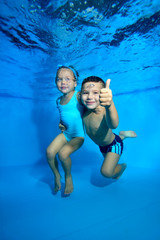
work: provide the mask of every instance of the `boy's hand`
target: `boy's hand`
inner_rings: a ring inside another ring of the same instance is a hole
[[[106,87],[101,89],[99,99],[100,97],[100,104],[105,107],[110,107],[112,103],[112,92],[110,88],[109,89],[110,85],[111,79],[107,79],[106,83]]]
[[[66,128],[60,121],[59,125],[59,129],[63,132],[67,129]]]

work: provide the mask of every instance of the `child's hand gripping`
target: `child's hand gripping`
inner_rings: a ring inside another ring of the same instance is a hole
[[[65,125],[64,126],[62,122],[60,122],[59,125],[59,129],[63,132],[67,129]]]
[[[109,88],[110,86],[111,79],[107,79],[106,83],[106,87],[101,89],[99,99],[100,97],[100,104],[105,107],[109,107],[108,108],[111,106],[112,102],[112,90]]]

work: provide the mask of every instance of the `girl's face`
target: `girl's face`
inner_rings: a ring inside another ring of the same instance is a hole
[[[81,100],[83,104],[87,109],[92,110],[96,108],[100,105],[99,96],[100,95],[100,91],[102,88],[102,84],[99,82],[88,82],[84,84],[81,91]]]
[[[67,94],[73,91],[74,91],[75,87],[77,86],[77,82],[76,82],[73,72],[69,69],[65,68],[61,68],[58,73],[58,76],[56,82],[58,90],[62,92],[63,94]]]

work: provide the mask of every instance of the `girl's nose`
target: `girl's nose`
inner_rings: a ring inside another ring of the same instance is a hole
[[[62,85],[64,83],[66,83],[66,81],[64,77],[61,81]]]

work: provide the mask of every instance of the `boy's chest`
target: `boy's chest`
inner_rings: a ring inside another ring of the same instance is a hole
[[[106,124],[106,120],[104,115],[100,115],[92,114],[88,116],[85,116],[83,119],[85,125],[86,131],[88,135],[95,135],[102,132]]]

